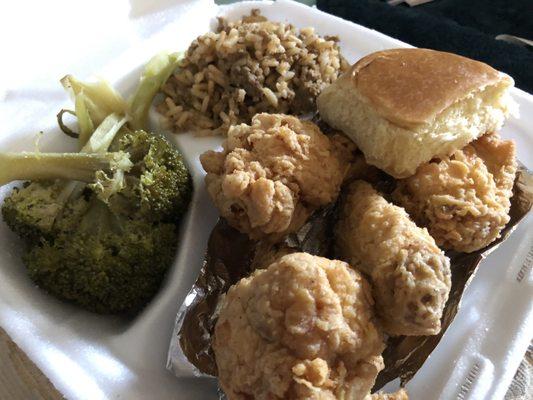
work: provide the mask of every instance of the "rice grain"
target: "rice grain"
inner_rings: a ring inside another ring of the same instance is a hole
[[[239,123],[249,123],[254,115],[261,112],[295,114],[303,114],[316,110],[316,98],[324,88],[333,82],[348,66],[340,53],[337,37],[319,37],[312,28],[305,28],[298,31],[290,24],[272,22],[261,16],[258,10],[253,10],[251,14],[236,22],[229,22],[220,18],[217,31],[202,35],[192,42],[177,72],[170,77],[161,89],[166,98],[157,106],[157,110],[166,117],[175,133],[191,130],[225,135],[229,126]]]

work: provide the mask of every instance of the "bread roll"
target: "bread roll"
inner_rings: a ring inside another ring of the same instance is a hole
[[[397,178],[403,178],[414,174],[419,165],[436,157],[446,156],[487,132],[499,129],[515,106],[508,92],[515,82],[508,76],[483,63],[453,54],[425,49],[393,49],[373,53],[363,58],[333,84],[326,88],[318,98],[318,108],[322,119],[334,128],[341,130],[351,138],[363,152],[368,163],[374,165]]]

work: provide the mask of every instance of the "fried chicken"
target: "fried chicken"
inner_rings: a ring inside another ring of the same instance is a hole
[[[410,219],[405,210],[388,202],[366,182],[356,181],[350,185],[347,197],[344,202],[336,229],[336,241],[341,258],[358,268],[369,276],[371,282],[378,315],[386,332],[392,335],[434,335],[440,331],[440,321],[444,307],[448,297],[451,285],[449,260],[436,245],[434,240],[425,229],[417,227]]]
[[[242,124],[231,127],[222,152],[208,151],[201,156],[201,162],[207,173],[206,184],[209,193],[221,214],[233,227],[255,238],[297,230],[315,209],[331,202],[337,198],[343,178],[348,167],[345,161],[338,157],[331,141],[315,124],[282,114],[258,114],[253,117],[251,125]]]
[[[360,274],[341,261],[334,261],[304,253],[293,253],[282,257],[267,268],[258,270],[231,287],[223,300],[213,339],[213,348],[216,358],[220,385],[230,400],[321,399],[366,399],[378,373],[383,367],[382,353],[384,346],[382,334],[374,323],[373,304],[369,285]]]
[[[404,207],[417,223],[427,228],[438,244],[444,248],[469,253],[483,248],[498,238],[501,231],[509,221],[510,201],[517,167],[514,142],[501,140],[498,134],[488,134],[460,150],[455,151],[451,156],[433,161],[420,167],[414,176],[398,181],[398,185],[393,195],[394,201]]]
[[[348,169],[345,175],[344,180],[345,183],[354,180],[359,179],[374,183],[379,181],[383,177],[384,173],[376,167],[367,163],[363,154],[357,147],[355,143],[345,135],[330,128],[331,132],[332,132],[330,137],[335,149],[337,156],[346,163],[348,164]]]

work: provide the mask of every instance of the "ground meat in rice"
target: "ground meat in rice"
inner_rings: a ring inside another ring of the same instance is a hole
[[[320,38],[311,27],[297,31],[292,25],[269,21],[254,10],[251,15],[232,23],[221,18],[217,31],[208,33],[198,38],[191,44],[179,69],[162,87],[165,98],[158,106],[158,111],[167,117],[171,128],[177,132],[192,130],[213,134],[226,134],[229,125],[245,122],[249,123],[254,115],[261,112],[273,112],[293,114],[302,114],[314,111],[316,98],[325,87],[333,82],[348,65],[342,57],[335,37]]]

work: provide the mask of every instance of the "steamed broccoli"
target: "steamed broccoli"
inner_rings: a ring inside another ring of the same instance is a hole
[[[116,150],[128,153],[132,164],[131,171],[125,175],[125,188],[109,199],[110,207],[115,213],[129,215],[133,212],[142,215],[143,219],[158,221],[176,221],[175,215],[180,215],[189,202],[191,189],[189,172],[184,166],[182,158],[175,148],[161,137],[141,131],[137,131],[133,134],[127,134],[120,138],[117,144]],[[105,188],[98,183],[94,189],[99,193],[105,192]],[[115,149],[115,145],[111,145],[111,150]]]
[[[23,259],[30,277],[38,286],[57,297],[80,305],[89,310],[101,313],[131,313],[137,311],[151,299],[158,289],[173,258],[178,242],[178,224],[188,205],[192,191],[191,177],[179,152],[163,137],[143,131],[147,107],[143,102],[152,100],[149,93],[160,77],[152,76],[128,103],[106,83],[85,84],[68,75],[62,82],[73,95],[76,107],[74,114],[78,117],[79,133],[75,133],[64,126],[59,113],[60,127],[70,135],[78,138],[80,153],[0,153],[0,186],[15,180],[28,180],[22,187],[13,189],[2,205],[2,214],[6,224],[28,244]],[[168,74],[171,68],[169,63],[160,74]],[[175,59],[168,56],[168,62],[176,63]],[[129,109],[131,103],[137,111]]]
[[[71,196],[72,189],[81,190],[77,185],[66,185],[65,181],[51,181],[25,182],[21,188],[15,187],[9,196],[5,198],[2,208],[2,215],[4,220],[11,230],[12,230],[22,238],[30,242],[36,241],[37,242],[42,238],[51,238],[54,233],[58,228],[58,216],[65,216],[69,214],[77,213],[77,208],[81,205],[71,202],[67,202]]]
[[[112,113],[102,122],[82,148],[80,154],[53,154],[49,155],[37,153],[4,154],[0,156],[0,186],[13,180],[24,179],[40,180],[34,183],[28,182],[24,184],[23,190],[15,188],[11,196],[5,199],[2,209],[4,219],[10,228],[25,239],[37,239],[41,236],[48,236],[52,233],[55,222],[58,215],[68,209],[65,205],[70,196],[81,191],[85,185],[71,181],[42,181],[50,171],[49,178],[54,177],[52,173],[59,174],[64,173],[73,177],[74,173],[67,168],[68,162],[80,169],[83,162],[79,162],[80,166],[76,166],[78,160],[83,159],[89,153],[85,159],[85,165],[93,154],[105,153],[115,138],[118,132],[126,124],[127,118]],[[78,175],[84,174],[90,178],[95,172],[78,171]],[[68,175],[55,177],[69,179]],[[93,169],[98,160],[93,161]]]
[[[58,297],[75,302],[93,311],[113,313],[136,310],[155,294],[173,257],[177,243],[177,225],[188,204],[191,193],[191,179],[180,155],[163,137],[141,131],[121,133],[111,145],[108,152],[91,154],[77,153],[40,153],[0,154],[0,185],[12,180],[31,179],[32,183],[13,192],[5,201],[2,210],[6,222],[11,229],[27,239],[30,249],[23,259],[31,277],[39,286]],[[77,187],[75,181],[86,182]]]
[[[162,222],[148,223],[141,219],[120,218],[115,215],[99,200],[91,198],[87,201],[79,199],[83,204],[85,209],[83,214],[68,219],[65,227],[51,240],[44,240],[39,244],[32,246],[23,258],[30,277],[37,285],[58,298],[76,303],[91,311],[105,313],[135,312],[144,306],[156,293],[174,256],[178,240],[175,224]]]
[[[116,152],[104,153],[33,153],[29,152],[13,153],[0,153],[0,186],[13,181],[24,179],[33,180],[62,179],[86,182],[93,182],[95,179],[95,173],[100,170],[123,171],[128,171],[132,166],[129,155],[121,151]]]

